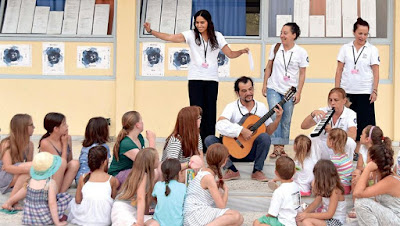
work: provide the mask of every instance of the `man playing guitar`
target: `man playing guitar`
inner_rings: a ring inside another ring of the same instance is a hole
[[[246,140],[251,139],[253,132],[247,128],[238,124],[241,119],[247,114],[250,113],[262,117],[268,112],[268,108],[264,104],[253,99],[254,91],[253,80],[245,75],[236,80],[234,87],[235,91],[239,98],[226,106],[222,114],[218,119],[216,126],[217,131],[222,135],[234,138],[241,136]],[[264,162],[268,154],[271,142],[270,136],[276,129],[282,116],[283,110],[280,105],[278,105],[274,110],[276,114],[276,120],[273,122],[270,118],[265,121],[266,131],[260,134],[254,141],[253,145],[249,154],[242,159],[235,159],[231,155],[224,167],[227,171],[223,177],[224,180],[240,179],[240,172],[234,166],[232,161],[255,162],[251,178],[260,181],[268,181],[268,180],[262,171],[263,170]],[[213,135],[209,135],[205,140],[205,144],[207,147],[215,143],[221,143],[221,140]]]

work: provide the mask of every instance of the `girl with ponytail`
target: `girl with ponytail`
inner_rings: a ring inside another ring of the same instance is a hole
[[[221,168],[225,165],[229,155],[228,150],[225,146],[219,143],[217,143],[208,147],[206,159],[209,168],[201,168],[194,179],[190,183],[187,189],[187,193],[184,206],[184,225],[206,225],[210,224],[215,225],[242,225],[243,221],[242,215],[237,211],[226,208],[228,197],[228,189],[222,178]],[[217,175],[218,181],[214,180]]]
[[[43,135],[39,142],[39,152],[48,152],[51,154],[60,156],[62,160],[61,166],[55,175],[54,179],[56,182],[60,193],[66,192],[71,185],[79,169],[79,161],[73,159],[72,144],[71,137],[68,133],[68,125],[66,121],[66,118],[62,113],[51,112],[45,115],[44,122],[44,127],[47,133]]]
[[[145,223],[151,225],[156,225],[156,221],[160,225],[179,226],[183,225],[183,205],[186,193],[186,185],[177,181],[181,169],[181,165],[178,159],[166,159],[161,165],[161,169],[163,177],[165,181],[160,181],[155,184],[152,196],[157,199],[157,203],[153,219]],[[149,223],[152,222],[153,224]]]
[[[117,137],[115,144],[113,148],[113,158],[110,167],[108,171],[109,174],[116,177],[122,185],[125,180],[130,172],[132,168],[137,155],[145,146],[145,142],[143,137],[141,134],[143,130],[143,123],[141,115],[136,111],[129,111],[124,114],[122,118],[122,128]],[[149,142],[149,147],[155,148],[156,142],[156,137],[153,132],[148,130],[146,133],[146,137]]]
[[[114,177],[107,174],[108,164],[108,150],[103,146],[95,146],[88,150],[87,162],[91,172],[84,174],[80,177],[76,192],[75,199],[70,202],[69,209],[68,221],[73,224],[82,225],[111,225],[111,210],[114,199],[116,196],[119,185],[119,181]]]
[[[391,139],[383,137],[381,144],[373,145],[368,151],[368,159],[369,161],[362,173],[360,178],[354,189],[353,196],[356,197],[355,208],[359,225],[398,225],[400,221],[400,177],[393,173],[392,170],[394,163],[393,154],[394,156],[393,148],[386,146]],[[377,182],[374,185],[367,187],[367,183],[371,173],[376,173]]]

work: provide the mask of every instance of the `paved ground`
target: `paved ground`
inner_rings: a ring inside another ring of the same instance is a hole
[[[270,200],[272,195],[272,191],[268,187],[266,183],[250,180],[250,174],[252,167],[252,163],[237,163],[237,167],[241,172],[242,179],[240,180],[226,182],[230,190],[230,197],[228,203],[228,207],[239,210],[244,215],[244,225],[251,225],[254,220],[265,214],[268,209]],[[22,211],[14,215],[8,215],[0,212],[0,225],[21,225]],[[265,163],[264,171],[268,177],[272,177],[274,169],[274,161],[268,158]],[[78,159],[81,148],[81,140],[73,140],[73,151],[74,159]],[[292,158],[294,154],[292,145],[289,145],[284,148],[289,155]],[[5,202],[9,196],[9,193],[5,195],[0,195],[0,202],[1,204]],[[164,144],[160,142],[156,145],[161,157],[162,149]],[[352,204],[351,201],[351,196],[347,196],[345,200],[348,200],[348,209],[350,209]],[[76,188],[74,184],[69,191],[71,194],[75,194]],[[312,202],[313,198],[306,198],[302,201],[308,203]],[[348,225],[357,225],[357,222],[353,220],[348,223]],[[394,147],[396,155],[400,148],[398,147]],[[35,147],[37,147],[37,140],[34,139]],[[113,142],[108,145],[112,148]]]

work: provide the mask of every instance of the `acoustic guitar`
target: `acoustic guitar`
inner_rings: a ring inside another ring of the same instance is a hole
[[[269,118],[275,113],[274,108],[278,108],[276,104],[271,110],[262,117],[249,113],[245,115],[241,119],[238,124],[246,128],[253,132],[252,136],[249,140],[245,140],[241,134],[237,137],[233,138],[225,136],[222,138],[222,142],[228,149],[231,156],[237,159],[241,159],[247,156],[250,152],[254,141],[261,133],[265,133],[266,131],[265,121]],[[278,104],[281,106],[292,98],[296,92],[296,88],[292,86],[286,93],[283,98]]]

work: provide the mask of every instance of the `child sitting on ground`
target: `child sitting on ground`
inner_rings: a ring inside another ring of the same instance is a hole
[[[333,128],[330,132],[328,136],[327,144],[329,148],[333,149],[334,154],[331,158],[331,160],[335,166],[338,172],[343,187],[345,192],[344,193],[345,195],[350,194],[351,190],[351,184],[353,168],[351,157],[346,154],[345,149],[346,144],[347,140],[347,134],[344,130],[337,128]]]
[[[158,222],[162,226],[179,226],[183,225],[183,206],[186,193],[186,187],[184,184],[177,182],[179,174],[181,169],[181,165],[178,159],[166,159],[161,166],[163,177],[166,180],[157,182],[153,189],[152,196],[157,199],[157,205],[155,209],[154,218],[148,222],[149,224],[154,221]]]
[[[299,185],[301,196],[311,196],[311,184],[314,179],[313,170],[315,163],[311,155],[311,139],[304,135],[300,135],[295,138],[293,147],[295,154],[294,158],[296,166],[296,172],[293,178],[295,183]]]
[[[268,212],[268,214],[257,219],[253,223],[254,226],[265,225],[277,226],[286,225],[290,226],[291,225],[296,226],[296,220],[295,220],[297,213],[300,208],[301,197],[299,188],[297,184],[293,182],[292,178],[295,173],[295,165],[294,161],[290,157],[282,156],[276,160],[275,174],[277,178],[282,184],[274,191]]]
[[[88,165],[91,171],[87,174],[83,174],[79,180],[76,192],[75,199],[70,202],[69,207],[70,213],[69,211],[68,219],[71,223],[79,225],[111,225],[111,210],[114,199],[116,196],[119,185],[119,181],[114,177],[107,174],[108,166],[108,150],[103,146],[95,146],[90,149],[88,155]]]

